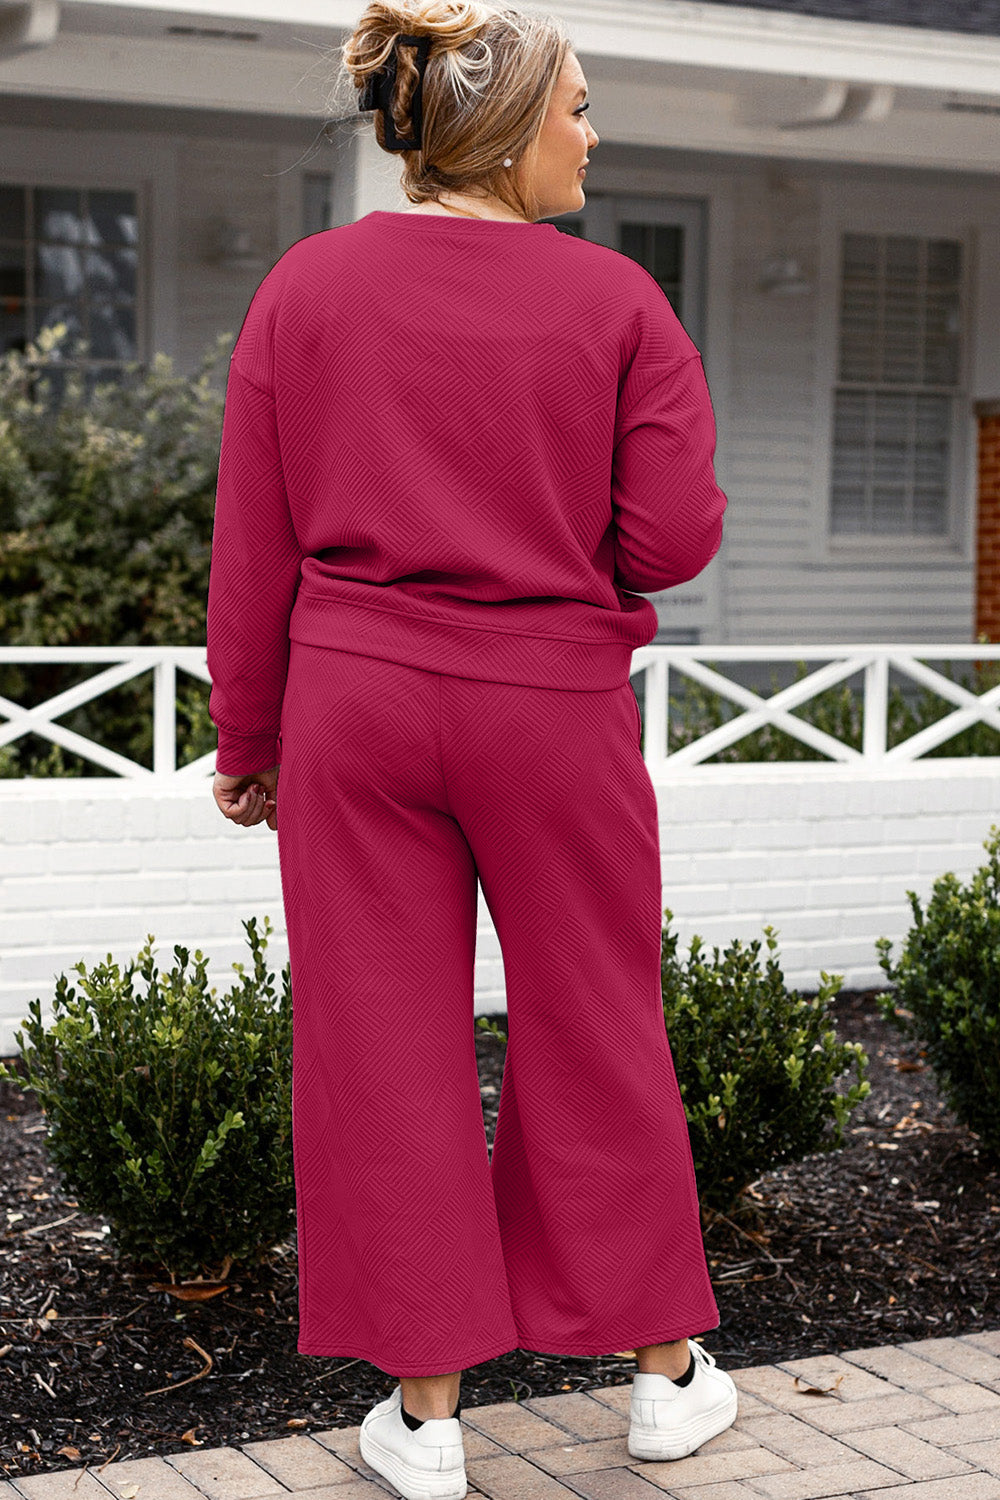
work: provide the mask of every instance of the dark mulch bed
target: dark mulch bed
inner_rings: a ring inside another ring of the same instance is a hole
[[[239,1270],[221,1295],[196,1303],[149,1289],[158,1276],[114,1266],[101,1220],[79,1213],[46,1159],[44,1118],[21,1090],[0,1079],[3,1235],[0,1277],[0,1402],[11,1418],[0,1438],[0,1475],[12,1476],[255,1440],[355,1424],[393,1388],[393,1378],[362,1360],[298,1355],[295,1237],[252,1274]],[[765,1175],[750,1191],[748,1217],[708,1223],[705,1242],[723,1322],[705,1341],[728,1369],[800,1356],[1000,1327],[1000,1166],[946,1110],[918,1050],[880,1018],[871,993],[843,993],[832,1005],[841,1037],[862,1042],[870,1056],[871,1096],[853,1113],[847,1147]],[[578,1359],[516,1351],[463,1373],[463,1407],[629,1383],[636,1365],[625,1355]],[[505,1047],[488,1032],[476,1031],[487,1133],[492,1146]]]

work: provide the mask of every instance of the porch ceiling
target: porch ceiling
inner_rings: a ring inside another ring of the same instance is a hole
[[[590,85],[595,129],[614,142],[745,154],[987,171],[1000,170],[1000,38],[838,20],[737,6],[650,0],[575,0],[571,8],[558,3]],[[210,9],[194,0],[177,0],[168,8],[149,0],[63,0],[58,28],[47,41],[44,26],[5,53],[3,16],[17,14],[9,0],[0,0],[0,95],[54,97],[304,117],[356,116],[353,89],[343,81],[332,99],[338,45],[361,13],[356,0],[215,0]],[[50,0],[35,0],[43,12]]]

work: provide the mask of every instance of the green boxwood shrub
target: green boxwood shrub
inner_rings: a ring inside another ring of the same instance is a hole
[[[760,939],[745,944],[736,939],[721,953],[716,947],[708,957],[701,938],[693,935],[684,961],[678,955],[678,936],[669,929],[673,914],[665,907],[667,922],[662,934],[661,973],[665,1022],[687,1118],[701,1202],[724,1214],[736,1204],[745,1187],[775,1166],[840,1147],[849,1113],[871,1091],[866,1075],[868,1058],[860,1044],[839,1042],[828,1005],[841,988],[841,977],[821,972],[819,992],[811,999],[787,988],[777,955],[777,938],[773,927],[764,926],[767,955],[762,963]],[[835,1085],[849,1066],[856,1077],[843,1094]]]
[[[111,1227],[114,1251],[177,1274],[226,1275],[232,1262],[258,1262],[293,1231],[295,1199],[291,1137],[292,1014],[289,964],[285,964],[280,998],[265,964],[269,918],[261,935],[254,917],[244,922],[253,968],[234,963],[239,979],[223,998],[207,986],[205,957],[197,949],[189,971],[189,950],[175,945],[176,966],[161,976],[153,956],[153,935],[123,970],[109,959],[88,972],[83,961],[74,967],[81,977],[79,996],[63,974],[57,981],[52,1025],[43,1027],[37,998],[17,1034],[23,1075],[0,1064],[0,1074],[35,1092],[48,1120],[48,1152],[83,1212],[103,1216]]]
[[[890,989],[878,999],[882,1012],[905,1036],[922,1041],[942,1096],[959,1120],[976,1133],[989,1153],[1000,1155],[1000,870],[1000,829],[995,824],[983,844],[989,857],[964,886],[951,871],[937,878],[925,909],[914,892],[907,892],[914,920],[901,946],[898,962],[892,963],[890,940],[881,937],[876,944]]]
[[[761,941],[731,943],[721,955],[716,947],[707,958],[700,937],[691,938],[686,962],[677,957],[678,937],[670,929],[673,913],[665,907],[666,922],[661,939],[661,974],[664,1018],[686,1115],[702,1207],[725,1213],[734,1208],[745,1188],[772,1167],[841,1146],[848,1114],[870,1091],[867,1056],[860,1044],[839,1042],[828,1006],[841,987],[840,977],[821,974],[821,987],[813,999],[787,989],[779,963],[774,928],[764,927],[768,956],[761,964]],[[484,1016],[476,1024],[506,1042],[506,1033]],[[852,1066],[856,1077],[844,1093],[837,1090],[836,1082]]]

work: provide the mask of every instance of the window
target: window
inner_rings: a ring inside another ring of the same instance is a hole
[[[843,236],[838,380],[834,402],[830,528],[834,536],[870,536],[941,537],[949,530],[949,483],[962,363],[961,332],[962,243],[949,240],[847,233]]]
[[[634,222],[623,220],[619,224],[620,250],[645,268],[657,281],[679,319],[683,321],[682,305],[683,291],[683,244],[685,229],[681,224],[662,222]]]
[[[69,332],[62,348],[67,362],[86,368],[89,380],[106,379],[118,372],[124,363],[138,358],[137,323],[138,219],[136,193],[129,191],[20,186],[0,183],[0,355],[10,349],[22,350],[44,327],[66,322]]]

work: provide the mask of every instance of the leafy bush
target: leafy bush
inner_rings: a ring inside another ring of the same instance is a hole
[[[839,1042],[828,1006],[841,987],[841,977],[821,973],[818,993],[811,999],[785,987],[773,927],[764,926],[767,959],[761,964],[761,941],[733,941],[721,955],[718,947],[707,957],[700,937],[691,937],[686,963],[678,959],[678,938],[670,929],[672,914],[667,908],[661,947],[661,974],[665,1022],[687,1118],[701,1202],[723,1213],[733,1206],[747,1185],[776,1165],[840,1147],[849,1113],[871,1091],[866,1075],[868,1058],[860,1044]],[[855,1081],[841,1094],[834,1085],[849,1066],[855,1068]]]
[[[915,893],[908,891],[914,922],[902,944],[898,963],[891,962],[891,941],[881,937],[876,944],[891,989],[878,998],[881,1011],[904,1035],[922,1041],[943,1097],[958,1119],[975,1131],[989,1152],[1000,1154],[1000,830],[995,824],[983,844],[989,857],[964,886],[952,871],[937,878],[925,910]]]
[[[156,353],[150,365],[128,364],[123,378],[89,388],[81,369],[65,366],[62,348],[66,327],[46,329],[22,352],[11,350],[0,359],[0,638],[8,645],[203,645],[224,394],[223,375],[233,335],[220,335],[193,376],[175,375],[170,357]],[[65,715],[65,726],[152,767],[152,678],[147,674]],[[35,704],[96,673],[98,667],[50,663],[29,667],[0,665],[0,695]],[[207,714],[208,685],[182,674],[178,678],[179,762],[183,765],[215,747],[215,732]],[[28,736],[3,749],[0,775],[82,774],[43,740]],[[85,762],[82,775],[107,775],[103,768]]]
[[[778,959],[774,928],[764,927],[768,956],[762,967],[759,939],[746,946],[736,939],[721,956],[717,947],[707,959],[700,937],[692,937],[686,966],[677,956],[678,936],[669,930],[673,914],[665,907],[667,922],[661,937],[661,974],[664,1018],[687,1120],[701,1204],[724,1213],[734,1206],[746,1186],[776,1165],[840,1147],[850,1111],[869,1094],[868,1057],[859,1043],[840,1043],[826,1006],[840,989],[841,977],[822,974],[818,994],[812,1000],[786,988]],[[850,1065],[857,1075],[844,1094],[834,1084]],[[506,1042],[506,1033],[485,1017],[476,1024]]]
[[[0,1074],[35,1092],[49,1120],[48,1151],[82,1210],[108,1219],[116,1251],[182,1275],[221,1263],[222,1279],[233,1261],[258,1260],[293,1230],[295,1197],[291,1144],[291,997],[289,964],[284,965],[282,996],[275,1004],[274,977],[264,965],[270,919],[259,936],[253,917],[244,923],[253,961],[251,974],[235,962],[239,980],[221,1000],[206,984],[206,960],[198,950],[190,973],[188,949],[175,945],[176,966],[161,977],[153,959],[153,936],[122,972],[110,959],[89,971],[80,961],[81,996],[58,977],[52,1025],[44,1029],[37,998],[18,1034],[24,1076],[0,1064]],[[137,988],[136,969],[146,988]]]

